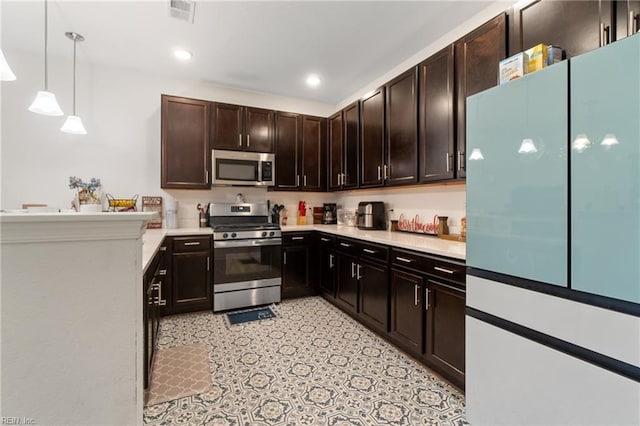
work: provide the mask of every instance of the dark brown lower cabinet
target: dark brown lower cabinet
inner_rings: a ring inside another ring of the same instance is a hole
[[[390,275],[390,328],[389,335],[398,345],[415,354],[422,354],[424,332],[423,311],[423,277],[419,275],[392,268]]]
[[[320,234],[318,239],[319,271],[317,286],[319,292],[331,298],[335,298],[336,296],[335,276],[336,266],[336,257],[335,250],[333,246],[334,242],[334,237],[328,234]]]
[[[359,297],[359,315],[365,323],[383,332],[388,330],[389,271],[388,266],[365,261],[361,258],[356,267],[356,277],[359,281],[360,296]]]
[[[459,386],[464,387],[465,355],[465,290],[435,280],[429,279],[428,284],[426,301],[427,305],[427,312],[425,332],[425,357],[429,363],[444,373]]]
[[[160,302],[163,282],[166,277],[166,248],[163,244],[157,253],[155,254],[143,276],[143,312],[144,334],[144,388],[147,389],[150,382],[153,362],[160,319]]]
[[[312,275],[312,266],[310,262],[312,246],[311,244],[312,236],[310,232],[287,233],[283,238],[282,257],[282,298],[291,298],[311,295],[314,294],[314,290],[311,279]]]
[[[357,257],[345,253],[337,252],[337,259],[336,263],[337,267],[336,276],[336,302],[343,308],[352,313],[357,313],[358,307],[358,281],[355,274],[355,270],[357,265]]]

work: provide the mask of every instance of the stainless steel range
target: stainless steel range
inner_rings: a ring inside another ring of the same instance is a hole
[[[268,204],[246,204],[210,203],[209,208],[209,224],[213,229],[214,245],[213,312],[273,303],[281,301],[281,232],[278,224],[269,223]]]

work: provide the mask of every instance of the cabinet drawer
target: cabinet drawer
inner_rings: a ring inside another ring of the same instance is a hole
[[[457,282],[464,285],[466,282],[466,266],[464,263],[450,262],[432,258],[430,268],[423,271],[430,275],[437,276],[441,278]]]
[[[432,266],[432,259],[428,257],[412,251],[402,250],[393,248],[391,252],[391,264],[411,269],[421,272],[429,271]]]
[[[330,234],[321,234],[323,233],[319,234],[317,240],[320,245],[323,246],[331,248],[334,246],[336,237]]]
[[[354,255],[358,255],[360,251],[360,245],[358,241],[349,239],[341,238],[336,238],[336,249],[342,252]]]
[[[377,260],[384,262],[388,262],[388,255],[389,251],[388,247],[379,245],[360,242],[359,245],[359,253],[361,257],[364,257]]]
[[[211,236],[195,236],[191,237],[173,237],[173,252],[183,252],[196,251],[207,250],[211,248]]]
[[[282,234],[282,240],[284,245],[292,245],[309,244],[311,241],[311,234],[308,232],[288,232]]]
[[[463,284],[466,282],[466,267],[465,263],[448,261],[437,257],[425,255],[412,251],[397,249],[393,248],[391,256],[391,264],[414,270],[424,274],[438,277]]]

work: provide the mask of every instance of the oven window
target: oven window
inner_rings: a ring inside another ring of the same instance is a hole
[[[216,179],[244,181],[254,182],[258,180],[258,161],[225,159],[216,159]]]
[[[276,246],[241,247],[227,248],[214,248],[214,284],[218,284],[268,279],[281,277],[281,246]]]

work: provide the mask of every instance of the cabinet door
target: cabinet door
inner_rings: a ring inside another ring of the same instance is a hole
[[[397,185],[417,183],[417,163],[418,138],[417,115],[418,98],[417,87],[417,68],[414,67],[391,81],[385,86],[386,96],[386,136],[385,140],[386,148],[386,157],[384,175],[386,185]]]
[[[343,114],[341,111],[328,118],[328,144],[329,156],[328,163],[329,168],[328,172],[329,176],[328,181],[328,190],[335,190],[340,189],[343,171],[342,167],[343,161]]]
[[[361,100],[360,143],[360,150],[361,156],[360,169],[361,173],[360,180],[360,187],[374,187],[383,185],[384,147],[384,88],[380,88],[367,97]]]
[[[357,258],[353,256],[338,252],[337,254],[336,297],[336,302],[337,302],[346,309],[356,314],[358,307],[358,281],[356,277]]]
[[[326,125],[326,120],[318,117],[303,116],[302,147],[301,169],[302,177],[302,189],[312,191],[323,191],[326,185],[324,181],[325,175],[324,165]]]
[[[358,102],[354,102],[343,110],[344,116],[344,125],[343,144],[344,148],[343,155],[344,155],[343,168],[344,178],[341,186],[345,189],[350,189],[357,188],[359,184],[358,180],[359,172],[359,159],[358,154],[360,142],[359,141],[359,112],[360,110]]]
[[[423,333],[422,302],[424,290],[423,289],[423,277],[393,268],[391,271],[390,288],[391,292],[390,303],[390,336],[395,339],[407,349],[416,354],[422,354],[423,338]]]
[[[356,274],[359,281],[360,296],[359,301],[360,303],[358,311],[361,318],[370,325],[384,332],[388,332],[389,292],[389,271],[387,266],[366,262],[361,259],[356,269]]]
[[[300,142],[300,116],[296,114],[280,112],[276,112],[276,188],[281,189],[298,189],[300,184],[299,155],[298,151]]]
[[[213,132],[212,145],[214,149],[231,150],[243,150],[243,106],[218,103],[213,103]]]
[[[262,152],[270,153],[274,152],[274,111],[249,107],[245,107],[245,138],[246,136],[245,147],[245,151]]]
[[[636,33],[640,30],[640,0],[635,0],[631,1],[616,1],[616,10],[615,14],[616,18],[616,40],[620,40]]]
[[[306,245],[302,246],[295,246],[283,247],[282,288],[282,298],[298,297],[311,294],[313,293],[310,281],[309,268],[309,255],[310,247]]]
[[[455,287],[428,279],[428,285],[426,301],[425,354],[426,359],[454,380],[457,385],[464,387],[465,353],[465,292]]]
[[[568,122],[568,62],[563,62],[470,97],[467,102],[468,138],[470,150],[473,154],[469,163],[467,182],[467,266],[560,286],[567,286],[568,184],[567,146]]]
[[[453,44],[432,56],[419,65],[420,90],[419,97],[419,131],[420,135],[419,152],[419,170],[421,182],[429,182],[454,178],[454,115],[453,110],[454,94],[454,53]]]
[[[600,47],[600,22],[608,33],[604,36],[613,42],[611,31],[612,25],[612,1],[603,0],[597,1],[571,0],[538,0],[524,6],[513,8],[513,31],[509,31],[510,41],[510,55],[530,48],[540,43],[550,44],[564,49],[568,59],[586,52]]]
[[[320,266],[319,270],[320,274],[318,286],[321,292],[335,299],[335,282],[336,260],[335,251],[331,248],[324,245],[319,245],[320,259]]]
[[[637,263],[640,256],[640,128],[638,119],[640,113],[640,34],[572,59],[570,68],[571,132],[571,274],[571,288],[640,304],[640,268]],[[607,84],[601,84],[605,74]]]
[[[210,189],[209,176],[210,150],[209,144],[210,132],[210,102],[174,97],[163,95],[161,111],[162,123],[161,150],[161,187],[177,189]]]
[[[212,290],[210,266],[211,262],[209,251],[199,252],[173,253],[173,260],[172,264],[173,270],[172,280],[174,313],[187,312],[210,309],[212,308]]]
[[[498,62],[506,57],[506,14],[501,14],[456,42],[454,46],[455,54],[455,61],[457,121],[456,173],[457,177],[462,178],[466,176],[466,160],[469,156],[466,151],[466,98],[472,95],[497,85],[498,77]]]

